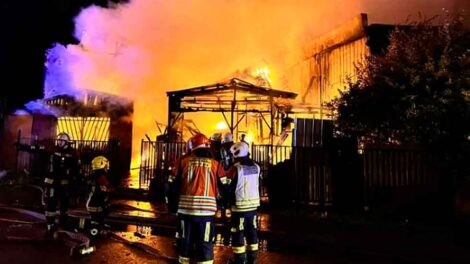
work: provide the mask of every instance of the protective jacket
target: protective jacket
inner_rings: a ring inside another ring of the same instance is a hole
[[[182,159],[177,168],[177,174],[176,179],[179,192],[179,199],[178,214],[181,214],[197,216],[214,216],[217,209],[216,199],[218,194],[218,182],[220,177],[224,177],[225,173],[220,163],[211,158],[201,157],[191,155]]]
[[[234,212],[245,212],[257,210],[260,204],[259,185],[260,173],[260,169],[259,165],[247,158],[234,164],[234,165],[229,171],[228,176],[231,180],[231,210]]]

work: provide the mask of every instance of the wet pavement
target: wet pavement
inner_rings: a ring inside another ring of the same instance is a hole
[[[258,263],[441,263],[470,263],[470,250],[453,242],[452,230],[447,227],[431,227],[408,224],[374,226],[364,222],[363,218],[350,216],[344,217],[322,214],[303,208],[294,208],[274,209],[265,207],[261,210],[259,219],[260,233],[260,253]],[[45,238],[44,217],[39,214],[29,214],[0,208],[0,251],[2,255],[0,263],[134,263],[172,263],[176,258],[176,252],[174,247],[175,215],[167,212],[165,205],[133,200],[115,199],[112,206],[112,211],[106,220],[112,227],[114,231],[109,237],[92,241],[98,250],[90,255],[74,258],[69,257],[70,248],[61,241]],[[34,210],[41,212],[40,189],[33,186],[20,187],[0,186],[0,204]],[[224,221],[219,217],[216,224],[215,263],[225,263],[232,255]],[[70,210],[71,220],[81,217],[88,217],[83,207],[78,206]]]

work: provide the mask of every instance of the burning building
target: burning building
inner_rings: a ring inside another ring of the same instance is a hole
[[[132,123],[133,103],[129,100],[112,95],[88,91],[80,97],[73,97],[66,95],[60,95],[32,102],[27,105],[27,110],[18,111],[7,116],[5,122],[5,128],[2,140],[3,149],[1,153],[3,162],[2,167],[9,170],[16,170],[30,174],[34,178],[44,177],[48,158],[47,154],[53,147],[56,135],[62,132],[69,134],[73,142],[73,146],[78,150],[82,163],[82,171],[85,175],[89,172],[91,159],[98,154],[105,155],[110,159],[112,178],[116,183],[129,174],[132,143]]]
[[[281,122],[287,117],[291,110],[293,100],[298,96],[295,93],[277,90],[254,85],[248,82],[235,78],[227,82],[170,92],[166,92],[169,98],[168,121],[170,134],[183,135],[184,114],[198,112],[216,112],[221,114],[225,123],[224,126],[220,125],[219,129],[224,127],[238,139],[243,133],[249,137],[248,141],[255,141],[259,143],[265,143],[274,144],[274,138],[281,138]]]

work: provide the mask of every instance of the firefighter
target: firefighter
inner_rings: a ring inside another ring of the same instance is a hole
[[[69,205],[69,195],[70,190],[69,186],[71,181],[77,177],[79,169],[79,159],[75,150],[71,145],[72,141],[67,133],[62,132],[58,134],[54,151],[50,157],[49,168],[49,172],[44,181],[45,185],[44,197],[45,207],[45,213],[47,225],[47,230],[48,234],[52,234],[57,229],[58,225],[63,228],[66,227],[67,213]],[[56,220],[57,212],[56,212],[58,203],[60,204],[59,211],[59,218]]]
[[[221,163],[223,167],[226,172],[233,166],[234,162],[234,158],[230,150],[234,143],[233,140],[233,136],[229,131],[223,135],[222,140],[222,144],[220,149]],[[223,184],[221,190],[222,194],[220,198],[219,206],[221,209],[222,222],[223,221],[228,223],[230,216],[230,212],[229,198],[228,194],[230,183],[228,178]],[[230,230],[226,230],[226,237],[230,237]],[[223,241],[229,241],[229,238]]]
[[[221,158],[221,162],[223,166],[226,171],[234,164],[234,159],[232,154],[230,151],[230,149],[233,145],[234,144],[233,140],[233,136],[230,132],[226,132],[228,133],[225,133],[222,139],[222,143],[220,151]]]
[[[172,167],[169,168],[169,172],[166,189],[166,200],[168,207],[168,211],[172,213],[176,213],[178,208],[178,198],[179,194],[176,190],[175,187],[175,181],[177,170],[178,167],[182,160],[187,157],[190,156],[191,152],[191,147],[190,140],[188,140],[185,145],[183,155],[178,158],[175,162]]]
[[[109,197],[108,193],[110,189],[110,185],[108,180],[109,162],[107,158],[103,156],[97,156],[92,160],[91,164],[92,168],[92,172],[90,180],[91,190],[87,202],[86,206],[91,219],[89,232],[92,236],[96,236],[104,231],[104,219],[107,213],[109,205]]]
[[[204,134],[197,134],[190,139],[189,146],[191,150],[191,154],[181,160],[177,166],[176,171],[175,185],[179,195],[178,212],[179,228],[178,233],[180,237],[180,244],[178,249],[179,255],[179,263],[190,263],[191,258],[199,263],[213,263],[214,221],[215,214],[217,209],[216,199],[220,182],[220,177],[224,177],[225,173],[222,167],[218,161],[214,160],[211,152],[209,148],[209,140]],[[191,251],[194,247],[195,251]]]
[[[220,155],[222,137],[222,133],[217,132],[212,135],[210,139],[210,149],[212,152],[215,159],[216,160],[220,162],[221,160],[221,153]]]
[[[249,158],[249,149],[247,144],[243,142],[235,143],[230,149],[235,159],[235,163],[226,176],[231,179],[230,188],[230,203],[232,212],[231,219],[232,247],[234,254],[234,259],[228,262],[239,264],[245,263],[252,264],[256,263],[258,248],[257,223],[257,209],[260,204],[259,184],[260,174],[260,167],[253,160]],[[245,238],[247,244],[245,247]]]

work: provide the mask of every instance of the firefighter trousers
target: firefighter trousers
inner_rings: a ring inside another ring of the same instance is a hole
[[[91,220],[90,225],[90,229],[95,229],[100,230],[103,226],[105,217],[107,213],[109,205],[109,199],[108,194],[106,190],[106,187],[102,187],[98,185],[93,185],[86,204],[87,210],[90,215]]]
[[[235,259],[235,263],[245,263],[252,264],[256,263],[256,259],[258,250],[257,217],[257,211],[251,211],[249,212],[232,212],[231,221],[232,247]],[[245,239],[247,244],[245,247]]]
[[[62,182],[52,183],[53,184],[46,183],[45,186],[44,196],[46,221],[49,228],[55,225],[57,215],[59,215],[58,221],[60,226],[65,227],[67,218],[67,213],[69,206],[69,187],[67,182],[63,181]],[[59,205],[59,211],[57,211],[58,203]]]
[[[197,263],[209,264],[213,263],[213,245],[215,237],[214,222],[214,216],[200,216],[180,215],[178,216],[179,224],[178,232],[180,244],[178,249],[179,253],[179,263],[185,264],[189,264],[193,258]]]

